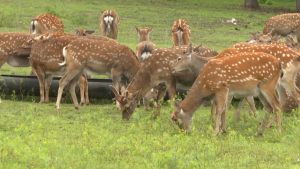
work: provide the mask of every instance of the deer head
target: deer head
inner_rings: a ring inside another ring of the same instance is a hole
[[[78,36],[85,36],[93,34],[95,31],[94,30],[90,30],[78,29],[74,29],[74,34]]]
[[[292,49],[296,50],[300,50],[300,44],[298,42],[293,39],[293,37],[289,36],[288,35],[285,39],[285,42],[286,46],[290,47]]]
[[[122,118],[125,119],[129,120],[132,115],[134,111],[137,106],[137,100],[139,92],[140,91],[138,91],[134,93],[128,93],[128,91],[126,90],[120,95],[115,88],[111,85],[109,86],[112,91],[115,95],[115,98],[112,100],[115,100],[119,102],[120,103],[120,107],[122,112]]]
[[[149,41],[149,36],[153,29],[153,27],[149,28],[148,27],[141,29],[143,28],[137,28],[139,27],[135,26],[136,31],[137,31],[139,42],[145,41]]]

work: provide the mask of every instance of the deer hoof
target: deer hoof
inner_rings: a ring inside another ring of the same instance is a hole
[[[80,110],[80,107],[79,106],[75,106],[75,109]]]
[[[84,102],[80,102],[80,106],[83,106],[85,103]]]
[[[61,109],[59,105],[57,105],[55,106],[57,110],[60,110]]]
[[[261,132],[257,132],[255,135],[255,137],[263,136],[262,135],[262,133]]]

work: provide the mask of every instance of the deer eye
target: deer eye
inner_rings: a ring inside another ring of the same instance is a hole
[[[180,56],[177,60],[178,62],[182,60]]]

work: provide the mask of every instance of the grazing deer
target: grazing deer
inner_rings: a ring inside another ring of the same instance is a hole
[[[113,39],[117,40],[118,30],[119,28],[120,20],[117,14],[114,10],[107,10],[103,12],[101,17],[100,20],[100,25],[101,31],[103,36],[106,36]]]
[[[177,20],[173,23],[171,37],[172,35],[173,45],[173,46],[186,45],[190,44],[189,43],[189,40],[191,35],[191,31],[189,26],[185,20],[180,19],[178,20]]]
[[[265,119],[256,135],[257,136],[262,134],[271,113],[275,113],[278,125],[278,130],[281,134],[281,117],[277,114],[279,103],[278,99],[275,93],[275,87],[280,76],[281,70],[280,62],[276,58],[269,54],[258,52],[256,53],[241,53],[227,57],[211,60],[207,63],[205,65],[186,97],[181,103],[177,102],[175,104],[175,110],[171,117],[172,120],[188,132],[190,131],[190,125],[193,114],[200,106],[205,99],[211,99],[215,98],[217,102],[217,113],[215,129],[215,133],[219,134],[219,126],[221,121],[222,132],[226,132],[226,126],[225,107],[228,96],[237,95],[243,97],[257,95],[267,111]],[[177,120],[180,119],[184,126],[181,126]],[[252,70],[256,67],[257,72]]]
[[[74,29],[74,34],[78,36],[87,36],[92,34],[96,31],[93,30],[90,30],[78,29]]]
[[[291,35],[291,34],[296,36],[297,38],[298,43],[300,39],[300,14],[298,13],[290,13],[288,14],[284,14],[275,16],[268,19],[265,26],[263,30],[263,34],[269,34],[267,33],[271,32],[272,36],[276,34],[283,36]]]
[[[3,64],[7,62],[10,66],[15,67],[28,67],[30,66],[29,61],[29,54],[25,55],[26,54],[20,55],[18,55],[14,52],[21,47],[24,42],[31,36],[28,34],[13,32],[6,32],[4,33],[0,33],[0,68],[1,68]]]
[[[176,46],[168,49],[160,49],[156,50],[148,60],[143,64],[130,83],[123,94],[121,96],[119,93],[115,92],[116,90],[112,88],[113,92],[114,90],[116,100],[120,102],[120,104],[127,107],[122,110],[123,114],[127,114],[126,118],[129,119],[133,113],[136,107],[134,107],[136,101],[141,99],[153,88],[158,90],[158,95],[156,100],[160,101],[164,96],[168,88],[168,92],[170,100],[174,100],[176,93],[176,85],[180,86],[181,88],[185,88],[193,83],[197,76],[189,70],[183,71],[179,73],[175,76],[172,74],[171,65],[183,54],[183,50],[186,50],[186,46]],[[158,104],[155,117],[160,115],[161,104]]]
[[[95,40],[84,38],[80,38],[73,41],[66,46],[63,50],[64,62],[60,64],[61,66],[66,65],[68,66],[67,72],[65,74],[61,79],[59,85],[58,95],[56,104],[56,108],[60,110],[60,103],[63,90],[66,84],[70,83],[70,92],[76,109],[80,109],[78,103],[75,93],[75,87],[76,83],[82,74],[107,74],[112,80],[118,94],[120,89],[121,78],[124,77],[128,80],[132,80],[134,76],[140,68],[140,64],[134,53],[131,49],[124,45],[117,44],[104,41]]]
[[[149,41],[149,36],[153,29],[153,27],[149,28],[148,27],[141,29],[143,28],[137,28],[139,27],[135,26],[136,32],[137,30],[138,38],[139,42],[148,41]]]
[[[189,69],[192,72],[197,76],[199,75],[206,62],[212,58],[208,59],[207,59],[197,56],[196,54],[192,49],[192,44],[190,44],[184,56],[178,58],[177,62],[175,62],[172,66],[172,74],[176,75],[179,72],[183,70]],[[249,104],[251,109],[250,113],[256,117],[257,117],[256,110],[253,97],[246,97],[246,99],[243,99],[240,103],[236,112],[237,119],[240,120],[240,112],[246,100]],[[215,109],[215,104],[216,104],[213,100],[211,110],[211,120],[213,121]],[[228,99],[228,103],[226,104],[230,105],[232,98],[232,97]],[[223,57],[227,55],[222,55]],[[191,83],[190,88],[192,85]]]
[[[64,32],[64,26],[62,20],[57,17],[53,15],[49,14],[41,14],[36,17],[37,18],[32,19],[31,24],[31,26],[30,33],[35,34],[42,34],[50,32]]]

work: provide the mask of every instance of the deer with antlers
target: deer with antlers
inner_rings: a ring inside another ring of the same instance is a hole
[[[183,128],[189,133],[191,120],[194,113],[205,99],[216,99],[217,103],[217,113],[215,129],[215,133],[219,134],[219,127],[221,122],[222,132],[226,132],[226,126],[225,107],[227,98],[234,95],[242,97],[257,95],[268,112],[266,115],[265,119],[256,135],[257,136],[262,134],[271,113],[275,113],[278,125],[278,130],[281,134],[281,118],[277,113],[279,110],[279,102],[275,92],[275,88],[278,80],[279,80],[281,72],[281,66],[279,61],[274,56],[264,53],[259,52],[255,53],[241,53],[217,59],[210,60],[203,68],[185,99],[181,103],[177,102],[175,104],[175,110],[170,118],[182,128]],[[256,67],[257,72],[252,70]],[[183,125],[178,122],[179,118]]]
[[[31,24],[31,26],[30,33],[35,34],[43,34],[49,32],[64,32],[64,26],[62,20],[57,17],[53,15],[49,14],[41,14],[36,17],[37,18],[32,19]]]
[[[176,46],[183,45],[187,45],[189,44],[189,40],[191,36],[191,31],[189,26],[185,20],[181,19],[174,21],[171,32],[172,32],[171,35],[173,41],[173,45]]]
[[[100,19],[100,25],[101,31],[103,36],[106,36],[113,39],[117,40],[118,31],[120,22],[119,16],[117,15],[116,11],[112,10],[107,10],[103,12]]]
[[[109,76],[112,80],[117,93],[119,93],[121,80],[122,77],[130,81],[134,76],[139,69],[140,68],[140,64],[134,53],[131,49],[124,45],[117,44],[104,41],[95,40],[83,38],[81,38],[71,42],[63,50],[65,61],[59,65],[67,65],[68,67],[67,71],[60,81],[59,86],[58,95],[56,104],[56,108],[60,110],[60,102],[63,90],[66,84],[70,83],[70,92],[76,109],[80,109],[78,103],[75,93],[75,86],[77,82],[82,74],[105,74]]]
[[[175,76],[172,73],[171,69],[171,65],[182,55],[184,50],[186,50],[186,46],[176,46],[172,48],[162,49],[156,50],[148,60],[143,64],[130,83],[123,94],[121,95],[115,92],[115,97],[120,103],[125,108],[121,110],[125,114],[127,114],[126,118],[129,119],[132,115],[136,107],[130,105],[136,105],[136,100],[140,100],[142,98],[153,88],[158,90],[158,94],[157,99],[159,102],[165,95],[167,89],[170,100],[174,100],[176,93],[176,85],[180,86],[181,88],[185,88],[193,83],[197,76],[189,70],[183,71]],[[160,103],[157,105],[156,112],[154,118],[160,115],[161,104]],[[112,88],[113,92],[115,90]]]

